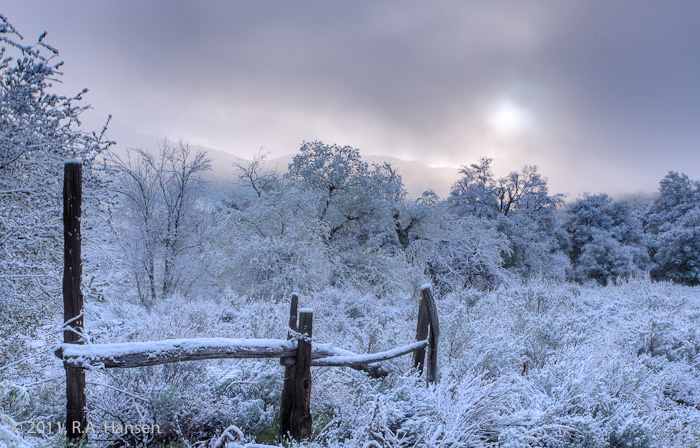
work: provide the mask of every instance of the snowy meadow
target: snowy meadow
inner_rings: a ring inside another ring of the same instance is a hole
[[[438,301],[441,324],[438,384],[429,386],[417,376],[409,359],[400,358],[389,363],[394,373],[383,379],[370,379],[365,373],[343,368],[313,368],[312,410],[315,436],[306,446],[398,446],[619,447],[698,446],[700,435],[700,369],[699,301],[696,289],[645,280],[627,281],[605,287],[558,284],[540,281],[482,292],[471,290],[447,294]],[[217,444],[225,430],[235,425],[242,435],[229,438],[232,447],[257,440],[273,445],[284,370],[276,360],[222,360],[190,362],[133,369],[94,370],[87,373],[89,420],[97,429],[90,442],[99,445]],[[240,297],[230,292],[215,300],[183,300],[180,296],[159,302],[149,310],[128,302],[112,301],[89,305],[86,318],[93,343],[207,336],[266,338],[284,338],[287,302]],[[315,339],[361,353],[378,351],[411,342],[415,328],[416,296],[411,294],[384,301],[369,293],[329,288],[303,299],[316,310]],[[33,340],[26,350],[35,356],[2,372],[29,385],[5,381],[6,441],[10,441],[12,421],[27,429],[31,421],[62,422],[64,408],[62,365]],[[121,424],[159,425],[161,434],[121,434],[101,429],[115,421]],[[26,444],[52,445],[61,442],[56,434],[38,438],[25,433]],[[47,333],[46,346],[55,343],[55,334]]]

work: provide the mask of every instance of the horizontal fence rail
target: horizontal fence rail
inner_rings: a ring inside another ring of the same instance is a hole
[[[297,340],[265,339],[191,338],[193,339],[174,339],[157,341],[82,345],[70,344],[59,344],[54,351],[55,355],[73,367],[86,368],[96,367],[115,368],[132,368],[184,361],[231,358],[283,358],[283,365],[294,366],[297,347]],[[384,377],[387,372],[377,366],[371,364],[391,359],[425,348],[428,344],[428,339],[382,352],[370,354],[359,354],[327,344],[312,344],[312,366],[346,366]]]

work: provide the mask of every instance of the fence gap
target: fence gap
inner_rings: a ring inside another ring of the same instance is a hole
[[[82,336],[84,328],[84,306],[81,285],[82,266],[81,261],[81,232],[80,228],[82,189],[82,162],[73,160],[65,162],[64,173],[63,210],[64,232],[64,266],[63,287],[64,309],[64,343],[83,344]],[[66,395],[67,399],[66,418],[66,435],[69,440],[74,441],[83,437],[87,425],[85,387],[85,374],[82,368],[72,366],[64,361],[64,366],[66,373]]]

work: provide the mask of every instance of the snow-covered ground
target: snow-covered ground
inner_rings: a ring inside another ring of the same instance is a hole
[[[384,363],[394,373],[379,381],[363,373],[339,367],[313,367],[312,406],[317,436],[304,446],[357,447],[376,441],[379,446],[500,446],[517,447],[538,446],[575,447],[590,446],[669,447],[700,446],[700,293],[697,289],[638,279],[605,288],[541,282],[505,287],[487,293],[469,289],[437,299],[441,325],[438,385],[428,387],[411,369],[410,355]],[[104,428],[105,423],[158,424],[164,438],[198,441],[265,442],[272,445],[283,371],[278,361],[245,359],[188,362],[132,369],[89,370],[88,375],[89,418],[96,428]],[[230,338],[286,338],[287,302],[237,297],[231,293],[212,300],[192,302],[174,298],[157,304],[149,311],[124,301],[90,304],[86,318],[92,344],[195,337]],[[414,338],[418,296],[380,298],[350,290],[327,289],[311,297],[301,297],[301,305],[314,307],[314,340],[361,353],[372,353],[411,343]],[[12,402],[11,415],[17,421],[62,421],[62,369],[60,361],[38,355],[2,372],[15,374],[15,389],[3,388],[5,402]],[[132,444],[153,442],[154,434],[112,434],[99,431],[90,438],[101,444],[119,437]],[[27,443],[40,445],[53,442],[24,433]],[[8,444],[12,421],[4,415],[3,436]],[[21,387],[23,373],[35,372],[34,377]],[[230,434],[244,435],[219,439],[228,427]]]

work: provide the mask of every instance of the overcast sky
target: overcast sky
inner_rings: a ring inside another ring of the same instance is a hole
[[[700,1],[391,1],[125,1],[20,1],[4,4],[1,11],[29,41],[48,30],[47,42],[58,48],[65,63],[64,89],[75,91],[87,86],[94,117],[114,116],[114,134],[130,129],[146,134],[189,141],[246,157],[262,146],[277,156],[296,152],[304,139],[359,147],[363,154],[389,155],[437,166],[459,166],[489,155],[497,174],[504,174],[525,164],[538,165],[555,192],[569,192],[572,199],[584,191],[618,194],[656,190],[660,179],[671,169],[700,179]]]

